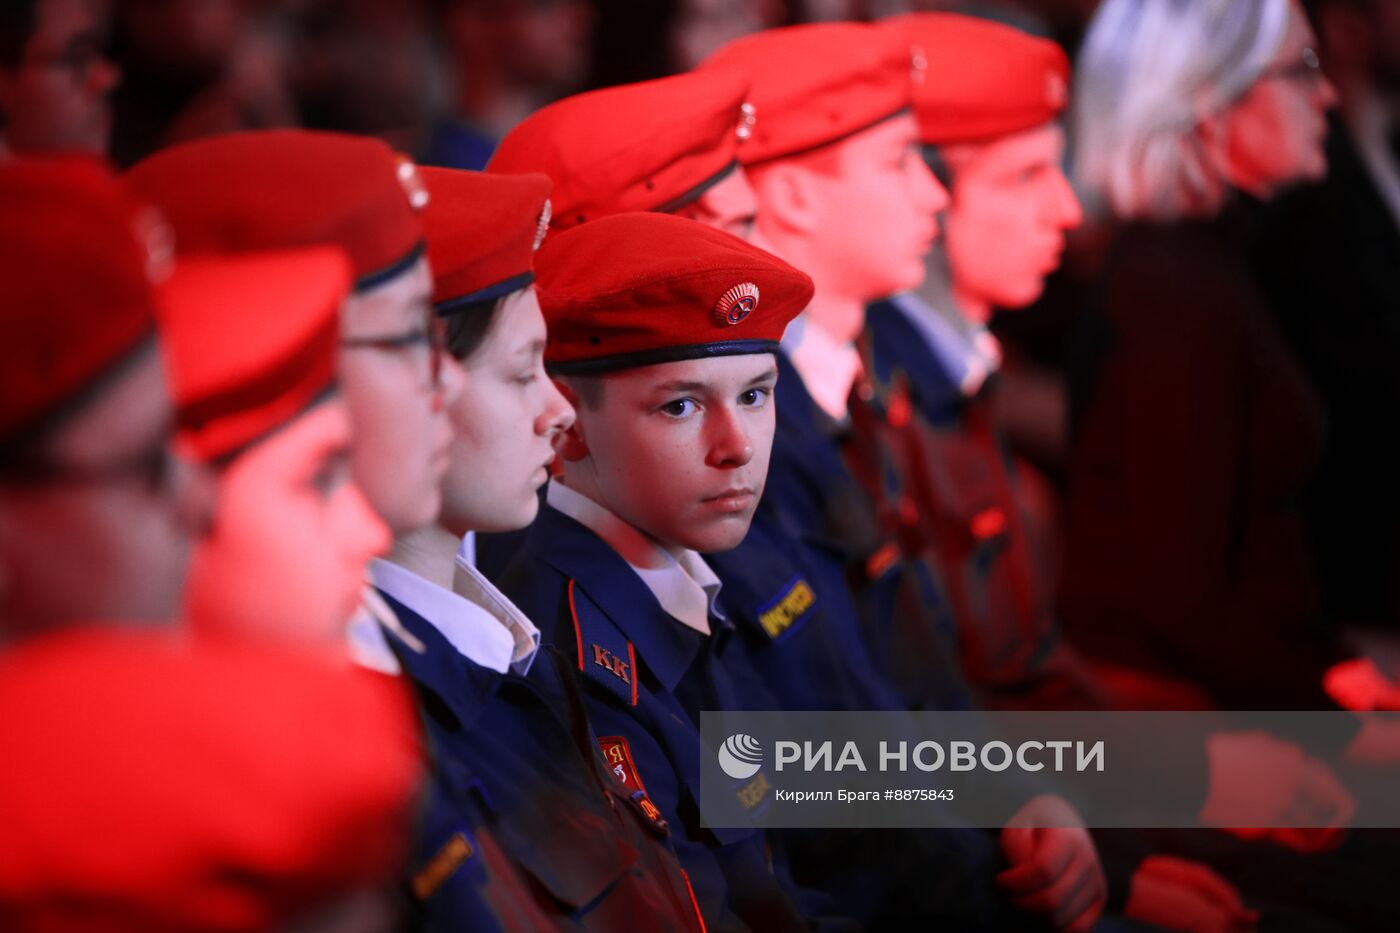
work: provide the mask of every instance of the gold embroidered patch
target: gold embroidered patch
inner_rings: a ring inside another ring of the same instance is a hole
[[[764,773],[760,771],[754,778],[736,789],[736,793],[741,803],[746,810],[752,810],[762,803],[771,787]]]
[[[435,892],[457,869],[475,854],[475,848],[470,840],[462,833],[457,833],[445,844],[423,869],[413,876],[411,884],[414,894],[420,900],[425,900]]]
[[[626,684],[632,684],[632,679],[630,665],[614,655],[607,649],[595,643],[592,647],[593,663],[607,670]]]
[[[785,631],[814,604],[816,597],[810,585],[804,579],[798,578],[790,587],[787,592],[776,600],[760,610],[759,623],[770,638],[776,638]]]

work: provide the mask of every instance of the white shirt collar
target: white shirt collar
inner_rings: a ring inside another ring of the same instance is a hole
[[[526,672],[539,648],[541,637],[538,628],[475,567],[475,546],[474,533],[468,531],[455,559],[453,591],[475,608],[486,611],[511,637],[511,663],[520,674]]]
[[[710,634],[710,615],[721,616],[715,604],[721,587],[720,580],[700,555],[692,550],[682,550],[676,557],[604,507],[555,480],[547,488],[547,504],[593,531],[631,566],[668,614],[687,626],[706,635]]]
[[[844,421],[848,414],[848,401],[852,388],[863,373],[863,365],[858,350],[853,343],[842,343],[827,333],[823,328],[812,326],[799,314],[794,326],[790,324],[781,345],[800,376],[807,391],[820,408],[836,421]]]
[[[400,674],[402,669],[385,636],[381,625],[388,627],[412,650],[420,654],[426,653],[426,647],[402,627],[396,615],[374,588],[368,579],[360,594],[360,605],[346,629],[349,652],[353,661],[361,666],[387,674]]]
[[[891,302],[926,340],[930,349],[957,379],[962,393],[970,397],[977,393],[990,375],[1001,367],[1002,355],[999,343],[985,326],[971,321],[956,312],[948,313],[914,293],[903,293],[892,298]]]
[[[370,564],[371,582],[429,622],[465,657],[479,665],[503,674],[511,670],[526,674],[538,649],[539,633],[533,624],[471,565],[458,556],[453,592],[387,560],[375,559]],[[361,665],[392,674],[401,670],[380,628],[380,622],[395,630],[411,649],[422,653],[426,648],[400,627],[388,606],[370,588],[364,595],[362,610],[350,624],[348,632],[352,657]]]

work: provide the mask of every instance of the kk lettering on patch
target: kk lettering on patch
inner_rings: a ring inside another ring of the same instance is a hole
[[[651,824],[659,830],[665,831],[669,828],[667,822],[647,794],[645,787],[630,751],[630,747],[625,737],[617,736],[600,736],[598,741],[606,762],[616,778],[626,791],[629,797],[635,801]]]
[[[806,580],[799,577],[791,581],[779,596],[759,609],[758,621],[765,632],[771,639],[776,639],[787,631],[810,610],[816,600],[815,593]]]
[[[594,642],[591,646],[591,654],[593,663],[605,669],[621,680],[625,684],[631,685],[632,681],[632,666],[616,656],[606,648]]]
[[[574,580],[570,580],[568,590],[569,608],[575,631],[578,670],[593,682],[632,706],[636,706],[638,693],[637,661],[634,646],[609,618]]]

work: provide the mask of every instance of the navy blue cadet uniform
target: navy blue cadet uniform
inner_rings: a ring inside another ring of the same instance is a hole
[[[902,710],[900,699],[869,658],[839,563],[828,559],[824,566],[790,537],[778,538],[771,527],[755,524],[738,548],[706,557],[724,584],[719,598],[735,630],[735,642],[725,662],[732,667],[747,664],[784,710]],[[992,882],[999,866],[994,839],[981,829],[957,828],[906,830],[778,830],[793,878],[801,885],[830,892],[842,911],[875,930],[915,918],[948,930],[1001,930],[1028,918],[1008,916]],[[743,697],[740,706],[754,706],[757,698]]]
[[[707,816],[716,829],[700,825],[701,774],[727,786],[714,752],[703,749],[696,722],[699,709],[732,709],[761,695],[760,709],[775,706],[756,677],[741,685],[748,670],[723,663],[734,641],[729,623],[713,613],[710,598],[688,610],[668,610],[642,577],[580,513],[577,522],[551,487],[548,501],[500,584],[560,651],[574,659],[585,684],[588,713],[605,751],[631,785],[644,793],[673,826],[676,847],[710,927],[747,923],[755,929],[806,928],[804,916],[840,923],[824,909],[828,899],[789,885],[781,851],[771,851],[752,819],[771,799],[772,789],[763,771],[734,786],[734,796],[707,802]],[[686,362],[697,378],[729,371],[724,358],[772,354],[785,326],[812,298],[812,282],[804,273],[732,235],[662,213],[622,213],[591,221],[550,237],[536,259],[538,292],[547,327],[545,364],[554,376],[584,377]],[[750,425],[767,393],[760,385],[714,403],[720,410],[698,435],[657,434],[658,443],[677,444],[672,452],[687,493],[761,479],[746,439],[734,425]],[[609,384],[596,400],[579,384],[578,421],[564,441],[564,477],[592,478],[591,495],[605,500],[633,490],[614,488],[615,474],[586,461],[596,455],[626,458],[641,451],[592,448],[584,439],[616,389]],[[687,530],[634,527],[632,533],[662,549],[690,550],[667,535],[689,536]],[[748,527],[746,508],[740,526],[727,516],[714,523],[728,541]],[[658,432],[680,420],[654,413]],[[583,490],[575,490],[576,506],[590,502]],[[702,404],[691,399],[686,411],[701,412]]]
[[[425,803],[411,882],[424,930],[634,929],[702,930],[685,877],[668,843],[669,829],[620,786],[598,752],[571,675],[552,653],[542,650],[526,675],[497,673],[462,656],[433,625],[390,596],[379,591],[405,630],[427,650],[420,653],[387,627],[382,629],[417,693],[435,776]]]
[[[587,714],[606,754],[614,759],[621,775],[659,809],[672,828],[673,842],[710,930],[750,927],[756,930],[806,928],[784,888],[769,865],[763,833],[755,828],[705,828],[700,825],[700,784],[702,768],[717,769],[716,756],[703,749],[694,713],[701,708],[741,708],[740,697],[754,693],[739,686],[723,659],[732,641],[727,621],[714,616],[711,637],[688,628],[667,613],[633,568],[595,533],[546,504],[501,580],[500,589],[540,627],[542,641],[573,661],[583,679]],[[734,808],[723,822],[744,823],[744,814],[761,810],[771,791],[764,771],[735,786]],[[772,708],[771,700],[754,708]]]
[[[921,546],[938,569],[957,619],[962,669],[991,707],[1100,709],[1107,702],[1083,663],[1062,638],[1045,569],[1037,566],[1015,467],[989,409],[995,376],[969,397],[925,333],[900,305],[886,300],[868,309],[863,348],[871,388],[870,405],[874,425],[905,475],[901,485],[917,507]]]
[[[777,426],[767,485],[753,525],[774,537],[800,541],[809,565],[829,568],[816,583],[834,603],[841,598],[837,576],[842,577],[855,602],[866,647],[880,679],[895,690],[900,708],[956,710],[972,708],[972,697],[958,667],[956,629],[939,581],[931,568],[910,554],[902,538],[906,525],[896,513],[883,516],[843,459],[850,442],[850,431],[821,411],[785,354],[778,353]]]
[[[839,677],[830,682],[851,687],[819,696],[810,695],[816,676],[804,687],[800,667],[771,681],[786,692],[795,709],[819,708],[823,702],[886,710],[892,689],[902,709],[970,711],[977,704],[959,668],[956,632],[936,577],[928,566],[903,554],[899,529],[889,530],[877,521],[874,505],[843,460],[843,447],[851,447],[850,433],[818,408],[792,364],[781,353],[777,356],[780,375],[776,390],[777,428],[767,487],[749,534],[801,541],[802,560],[812,573],[813,590],[832,612],[853,595],[859,622],[846,622],[844,628],[858,625],[869,651],[857,650],[851,658],[868,658],[872,667],[856,678]],[[1110,889],[1109,909],[1118,908],[1125,901],[1130,877],[1144,854],[1138,846],[1124,843],[1104,866]],[[744,543],[737,551],[711,559],[730,591],[725,601],[736,621],[746,614],[736,602],[741,591],[760,592],[732,570],[758,558]],[[791,662],[778,652],[759,665],[765,670],[783,670],[789,663],[821,666],[810,650]],[[958,840],[970,857],[982,858],[983,844],[968,836]],[[799,851],[791,853],[798,881],[806,880],[798,863]],[[843,594],[838,582],[843,575],[851,595]],[[853,415],[862,402],[852,397]]]

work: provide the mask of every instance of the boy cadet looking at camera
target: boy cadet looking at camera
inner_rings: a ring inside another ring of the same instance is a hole
[[[745,103],[749,83],[735,71],[717,68],[570,97],[531,115],[506,136],[487,170],[541,170],[555,177],[553,227],[565,230],[628,210],[651,210],[687,217],[746,238],[753,231],[756,204],[739,156],[762,116]],[[779,705],[787,709],[895,710],[902,702],[870,662],[840,568],[803,561],[800,544],[773,527],[751,529],[739,549],[707,558],[723,581],[726,607],[735,630],[725,657],[740,655],[755,668],[757,692],[732,698],[742,705]],[[851,834],[844,837],[834,858],[829,841],[812,848],[826,853],[807,860],[797,839],[789,849],[794,869],[853,894],[841,900],[842,912],[867,923],[898,915],[957,920],[995,915],[992,851],[978,833],[960,830],[950,834]],[[520,541],[478,537],[477,554],[497,574],[502,553],[513,554]],[[909,884],[908,875],[936,862],[940,867],[940,884]],[[980,880],[981,896],[970,893]]]
[[[541,172],[553,181],[550,229],[559,232],[609,215],[632,211],[652,211],[690,218],[747,239],[753,228],[757,206],[736,151],[751,131],[755,115],[746,101],[748,81],[737,74],[717,71],[691,73],[593,91],[565,98],[532,113],[505,135],[486,168],[488,174]],[[523,539],[523,533],[479,535],[476,544],[477,565],[493,579],[502,572]]]
[[[575,405],[577,420],[557,441],[563,476],[549,486],[546,503],[501,585],[583,675],[588,713],[604,753],[626,784],[645,794],[669,823],[704,919],[712,930],[740,921],[762,929],[799,928],[802,920],[765,860],[763,836],[754,829],[703,829],[698,811],[701,768],[716,767],[714,755],[699,751],[698,710],[732,702],[742,673],[723,664],[732,628],[714,602],[719,584],[699,553],[732,548],[743,538],[764,486],[773,430],[774,350],[785,326],[806,304],[812,288],[806,275],[734,237],[678,217],[630,213],[601,218],[547,240],[537,262],[541,302],[549,333],[544,360]],[[762,772],[736,790],[729,825],[744,825],[748,810],[762,805],[769,788]]]

